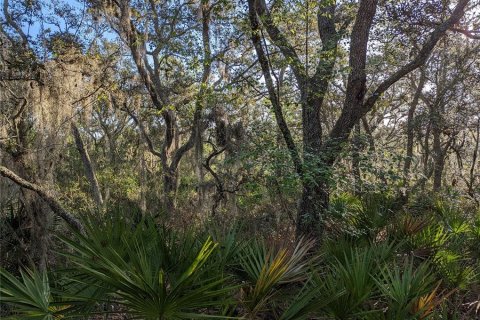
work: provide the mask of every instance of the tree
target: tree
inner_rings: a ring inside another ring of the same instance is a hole
[[[114,3],[90,2],[93,9],[100,11],[120,37],[128,46],[139,75],[150,97],[152,107],[160,113],[164,124],[164,135],[160,148],[154,145],[153,141],[142,122],[133,110],[127,110],[137,125],[150,152],[160,159],[162,167],[164,199],[164,209],[168,215],[173,215],[175,208],[175,200],[178,181],[178,166],[185,153],[192,149],[201,137],[201,120],[208,88],[212,61],[210,43],[210,16],[213,8],[208,1],[202,1],[197,9],[188,2],[178,4],[170,7],[168,1],[148,1],[143,5],[135,6],[128,1],[124,0]],[[181,64],[191,62],[190,58],[197,53],[185,47],[181,48],[181,52],[176,52],[179,41],[195,41],[197,22],[195,9],[200,13],[200,31],[203,49],[203,69],[201,78],[198,83]],[[195,107],[189,136],[183,144],[179,146],[179,126],[177,109],[186,105],[194,100]],[[186,55],[187,61],[176,60],[175,54]],[[168,78],[172,72],[176,73],[173,81]],[[190,94],[191,89],[197,94]]]
[[[25,19],[25,15],[41,8],[41,2],[29,3],[3,1],[3,15],[5,20],[0,31],[5,48],[2,52],[2,66],[8,76],[2,79],[2,108],[0,145],[2,166],[0,174],[16,184],[20,193],[18,219],[31,226],[21,237],[30,244],[29,257],[42,271],[47,267],[50,238],[49,230],[53,224],[52,212],[75,229],[82,231],[82,223],[59,201],[55,183],[55,172],[67,144],[68,125],[75,116],[76,108],[96,93],[103,84],[102,78],[104,74],[100,60],[87,58],[82,51],[82,45],[74,35],[67,32],[54,33],[50,38],[47,32],[39,34],[47,44],[50,39],[51,51],[43,52],[46,57],[41,57],[41,51],[24,31],[22,23]]]
[[[303,182],[303,191],[297,216],[297,231],[298,235],[313,234],[320,238],[322,231],[319,224],[328,207],[328,184],[325,172],[329,171],[337,159],[354,126],[370,111],[385,92],[394,84],[413,71],[424,65],[436,45],[449,29],[458,24],[469,2],[468,0],[460,0],[448,18],[437,24],[413,58],[379,83],[370,94],[367,90],[367,75],[366,66],[370,31],[374,25],[374,18],[379,2],[375,0],[363,0],[359,2],[350,36],[349,55],[349,72],[343,104],[340,115],[328,135],[322,136],[322,126],[319,116],[333,71],[340,37],[335,25],[338,6],[336,1],[319,1],[317,8],[317,18],[318,30],[322,43],[321,50],[329,53],[320,58],[313,75],[309,75],[307,68],[304,68],[297,52],[286,36],[276,24],[264,0],[249,0],[249,16],[253,34],[252,38],[259,60],[267,59],[262,51],[259,36],[260,23],[267,32],[271,40],[282,53],[293,73],[301,93],[303,140],[303,161],[308,162],[312,156],[317,162],[315,170],[307,180],[303,164],[299,163],[297,147],[293,146],[287,130],[281,127],[285,142],[290,150],[293,162]],[[270,100],[277,105],[274,109],[281,115],[280,105],[271,80],[270,67],[264,63],[262,67],[266,83],[269,88]]]

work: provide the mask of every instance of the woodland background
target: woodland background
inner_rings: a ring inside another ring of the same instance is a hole
[[[0,29],[0,260],[3,302],[15,305],[11,288],[15,274],[35,283],[45,285],[46,273],[69,265],[63,252],[84,252],[104,231],[119,239],[118,246],[99,250],[124,250],[127,242],[145,244],[129,232],[129,226],[155,243],[169,243],[165,234],[153,236],[143,229],[155,226],[179,236],[165,249],[174,255],[180,243],[190,243],[194,254],[209,248],[207,234],[223,234],[213,239],[223,251],[231,236],[245,245],[216,264],[221,275],[230,263],[249,274],[251,283],[234,297],[235,307],[221,308],[214,304],[185,307],[190,313],[152,317],[140,312],[136,316],[147,319],[194,318],[193,313],[271,319],[307,319],[319,314],[341,319],[383,314],[388,319],[426,318],[473,319],[479,308],[480,172],[480,3],[475,0],[360,0],[288,0],[276,1],[254,0],[89,0],[83,1],[3,0]],[[328,278],[312,280],[310,267],[334,270],[330,261],[349,275],[362,273],[356,268],[365,267],[365,283],[350,283],[352,287],[330,274],[338,290],[311,293],[305,298],[303,289],[273,304],[273,294],[288,283],[297,289]],[[303,276],[279,277],[261,291],[259,282],[283,251]],[[430,282],[400,303],[387,279],[409,282],[408,274]],[[96,313],[102,305],[115,314],[136,314],[117,289],[112,289],[110,302],[95,300]],[[316,302],[321,294],[334,300],[291,317],[290,301]],[[46,294],[46,316],[67,315],[69,308],[52,309],[48,303],[58,303],[57,293]],[[381,252],[389,252],[387,267],[369,272]],[[342,294],[360,287],[372,289],[349,300]],[[85,270],[113,268],[80,264]],[[165,281],[165,293],[176,283],[172,279]],[[259,265],[257,273],[248,268],[248,262]],[[15,314],[12,308],[1,305],[7,314]],[[223,288],[220,296],[236,288]],[[327,258],[311,260],[318,253]]]

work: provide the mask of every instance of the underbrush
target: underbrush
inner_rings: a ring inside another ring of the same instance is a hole
[[[360,198],[344,194],[332,199],[330,217],[325,221],[326,239],[320,244],[305,238],[294,241],[286,234],[284,238],[253,236],[247,226],[239,224],[227,229],[207,226],[201,230],[176,231],[159,225],[151,218],[146,217],[138,221],[119,214],[84,219],[86,234],[75,233],[73,238],[57,235],[62,248],[58,254],[64,256],[58,261],[69,261],[46,273],[24,267],[16,277],[4,269],[0,270],[1,302],[11,308],[10,319],[90,319],[94,318],[113,319],[119,315],[127,319],[227,319],[231,318],[288,320],[307,319],[473,319],[478,317],[479,301],[480,217],[477,212],[463,210],[453,201],[419,198],[400,208],[393,197],[371,193]]]

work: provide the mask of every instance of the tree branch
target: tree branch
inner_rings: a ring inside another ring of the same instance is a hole
[[[262,45],[260,35],[260,26],[254,6],[255,0],[248,0],[249,10],[249,17],[252,30],[252,34],[251,38],[255,48],[265,81],[277,124],[283,136],[285,142],[290,153],[296,172],[301,176],[303,175],[302,164],[298,151],[283,114],[283,112],[281,104],[273,83],[270,71],[270,66]]]
[[[22,46],[26,49],[28,49],[28,38],[20,27],[14,20],[11,16],[9,12],[8,13],[9,0],[4,0],[3,5],[3,13],[7,23],[10,26],[17,32],[20,37],[22,41]]]
[[[480,30],[471,30],[456,28],[450,28],[450,30],[460,33],[464,34],[467,37],[473,39],[480,40]]]
[[[341,113],[330,133],[330,135],[323,148],[324,154],[324,161],[328,164],[333,164],[336,158],[338,152],[341,148],[341,144],[346,141],[353,127],[362,116],[359,109],[363,102],[366,90],[366,70],[365,72],[367,53],[367,48],[369,36],[377,6],[378,0],[361,0],[350,38],[350,43],[349,66],[351,70],[348,77],[346,91],[346,95]]]
[[[280,50],[287,60],[289,60],[289,64],[293,71],[300,87],[305,84],[305,79],[306,75],[302,66],[302,64],[295,50],[288,40],[278,27],[276,26],[264,0],[255,0],[252,4],[266,29],[270,37],[275,44]]]
[[[444,22],[435,28],[435,30],[431,33],[429,38],[415,58],[381,83],[368,99],[365,102],[362,107],[362,113],[365,113],[369,111],[384,92],[389,89],[392,85],[411,72],[423,65],[427,60],[438,42],[450,28],[457,24],[464,14],[464,10],[468,4],[470,0],[460,0],[453,11],[450,17]]]
[[[30,182],[22,178],[15,173],[4,166],[0,166],[0,175],[9,179],[18,185],[26,189],[36,192],[38,196],[44,200],[49,206],[53,212],[64,220],[69,225],[76,230],[84,234],[84,228],[80,221],[67,211],[49,192],[42,187],[36,184]]]

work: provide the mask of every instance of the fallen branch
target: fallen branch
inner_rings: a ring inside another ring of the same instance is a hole
[[[0,166],[0,175],[9,179],[18,185],[26,189],[36,192],[38,196],[44,200],[49,206],[54,213],[60,217],[72,227],[76,230],[83,234],[84,232],[84,228],[80,221],[67,211],[49,192],[38,185],[30,182],[22,178],[15,173],[4,166]]]

